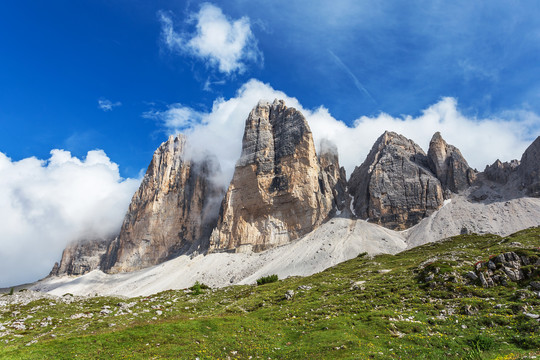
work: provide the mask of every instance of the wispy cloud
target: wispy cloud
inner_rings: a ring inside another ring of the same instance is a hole
[[[350,76],[354,83],[354,84],[359,91],[367,96],[373,103],[377,104],[377,103],[370,93],[362,84],[358,79],[355,74],[351,71],[335,53],[330,50],[328,50],[333,59],[336,63],[338,65]]]
[[[157,120],[161,123],[162,126],[166,128],[169,134],[175,134],[189,128],[191,128],[201,123],[204,114],[181,104],[176,103],[168,106],[167,110],[150,110],[141,115],[145,118]]]
[[[117,101],[118,102],[113,102],[107,99],[103,98],[102,98],[98,100],[98,108],[104,111],[105,112],[111,111],[116,107],[118,107],[122,105],[121,102]]]
[[[198,13],[191,14],[189,22],[195,23],[195,31],[191,33],[180,33],[175,31],[172,17],[163,11],[159,13],[162,29],[162,37],[165,44],[170,50],[196,57],[205,61],[208,66],[216,68],[222,73],[229,74],[236,72],[243,73],[248,63],[262,64],[263,56],[257,45],[257,41],[252,31],[249,18],[245,17],[235,20],[231,19],[224,15],[220,8],[205,2]]]

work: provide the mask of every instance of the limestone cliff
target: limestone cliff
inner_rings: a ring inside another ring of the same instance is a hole
[[[517,160],[513,160],[509,162],[502,162],[498,159],[491,165],[486,167],[483,173],[487,179],[491,181],[496,182],[503,185],[507,183],[519,165],[521,163]]]
[[[49,276],[70,275],[82,275],[91,271],[99,268],[102,258],[106,251],[108,246],[113,239],[110,238],[98,239],[87,239],[71,243],[64,249],[60,263],[56,263]]]
[[[261,101],[250,113],[246,121],[241,156],[236,165],[234,175],[222,204],[218,224],[210,239],[210,251],[260,251],[287,243],[312,231],[326,219],[333,210],[336,201],[334,190],[341,174],[336,157],[323,156],[323,162],[330,172],[328,173],[322,168],[317,157],[310,129],[303,115],[294,108],[288,108],[283,101],[275,100],[273,104]]]
[[[195,163],[186,158],[186,139],[182,134],[175,137],[171,137],[157,149],[139,188],[133,197],[123,223],[119,236],[110,245],[101,265],[103,269],[111,273],[131,271],[158,264],[177,255],[192,251],[204,251],[208,245],[207,241],[217,219],[219,203],[224,193],[209,180],[217,170],[217,164],[210,159],[199,163]]]
[[[467,188],[472,184],[476,177],[475,171],[471,169],[459,150],[455,147],[446,143],[438,131],[433,136],[430,143],[428,153],[428,161],[429,167],[439,180],[444,189],[448,189],[453,192],[456,193]]]
[[[349,191],[353,201],[351,208],[356,216],[392,229],[405,229],[415,224],[441,206],[443,202],[443,189],[439,180],[430,172],[427,157],[423,150],[411,140],[392,132],[385,132],[375,143],[362,165],[355,168],[348,183]]]
[[[540,197],[540,136],[535,139],[535,140],[526,150],[522,156],[519,167],[517,169],[521,182],[521,186],[525,188],[527,195],[536,197]]]

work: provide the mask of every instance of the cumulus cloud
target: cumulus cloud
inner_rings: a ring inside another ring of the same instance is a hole
[[[465,116],[459,109],[457,99],[446,97],[424,110],[416,117],[411,116],[395,117],[382,113],[375,117],[360,116],[351,127],[334,118],[326,108],[305,109],[298,100],[257,80],[250,80],[239,89],[234,97],[228,99],[218,98],[214,102],[211,110],[205,113],[184,107],[177,122],[182,126],[173,126],[176,108],[182,106],[177,104],[171,109],[165,110],[158,115],[163,119],[170,119],[163,122],[170,133],[184,132],[189,137],[193,156],[196,157],[209,152],[217,156],[224,172],[221,180],[224,186],[228,185],[233,173],[235,164],[241,152],[241,144],[245,121],[250,111],[260,99],[284,99],[287,105],[298,109],[305,115],[312,131],[317,148],[323,139],[330,140],[337,145],[341,165],[345,167],[349,176],[354,168],[362,163],[376,140],[385,130],[394,131],[412,139],[427,151],[431,137],[439,130],[447,142],[459,148],[471,166],[481,170],[488,164],[492,163],[498,158],[505,161],[520,157],[532,140],[533,129],[540,119],[536,114],[525,111],[511,111],[502,113],[497,117],[486,119]],[[191,112],[198,121],[186,121],[184,117]]]
[[[113,109],[113,108],[118,107],[122,105],[121,102],[113,102],[107,99],[103,99],[103,98],[98,100],[98,108],[104,111],[105,112],[114,110]]]
[[[188,22],[195,23],[195,31],[191,33],[180,33],[175,31],[173,20],[169,14],[163,12],[159,13],[162,26],[162,37],[166,46],[171,50],[197,57],[206,61],[209,66],[216,67],[221,72],[227,74],[245,71],[247,63],[262,63],[262,54],[257,45],[257,41],[251,30],[250,21],[248,17],[233,20],[224,15],[220,8],[205,2],[201,7],[199,12],[191,15]]]
[[[139,180],[120,178],[118,165],[112,162],[102,150],[89,151],[83,160],[73,157],[70,152],[62,150],[52,150],[50,158],[45,161],[32,157],[15,162],[0,151],[0,252],[0,287],[13,285],[36,280],[47,275],[67,244],[78,239],[104,238],[118,233],[131,198],[139,184]]]

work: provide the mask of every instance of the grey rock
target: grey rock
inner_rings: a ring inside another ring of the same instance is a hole
[[[352,207],[356,216],[392,229],[402,230],[416,224],[423,218],[429,215],[443,204],[443,189],[440,182],[429,170],[428,159],[423,150],[411,140],[392,132],[385,132],[375,143],[363,164],[354,170],[348,183],[349,190],[354,202]]]
[[[510,280],[516,282],[521,280],[524,279],[523,272],[517,268],[514,268],[503,266],[502,269],[506,275],[507,275]]]
[[[223,190],[210,179],[221,171],[218,164],[213,158],[207,157],[195,162],[187,157],[187,139],[181,134],[175,137],[172,136],[157,149],[138,190],[133,197],[123,223],[119,236],[109,246],[100,267],[109,273],[132,271],[161,263],[174,257],[194,251],[205,250],[208,246],[208,239],[217,221],[220,202],[223,196]]]
[[[48,276],[75,275],[82,275],[99,268],[103,257],[106,252],[109,245],[113,240],[114,236],[107,238],[102,238],[86,239],[70,243],[63,251],[60,264],[55,263],[55,265]]]
[[[272,103],[261,101],[250,113],[245,124],[241,156],[236,165],[234,175],[222,204],[218,223],[210,238],[210,252],[227,251],[240,252],[261,251],[290,242],[312,231],[329,218],[340,205],[343,194],[344,174],[340,169],[335,149],[327,143],[321,157],[317,157],[311,131],[304,116],[296,109],[287,107],[282,100],[276,100]]]
[[[540,281],[531,281],[530,284],[531,287],[536,290],[540,290]]]
[[[532,319],[539,319],[540,317],[540,315],[531,313],[524,313],[525,316]]]
[[[456,193],[469,187],[476,178],[476,173],[468,164],[459,150],[455,147],[446,143],[439,132],[436,132],[431,139],[427,156],[430,169],[440,181],[443,188],[448,189]]]
[[[333,194],[334,208],[339,211],[343,211],[346,206],[347,194],[347,181],[345,169],[339,165],[338,149],[336,145],[327,139],[322,139],[320,143],[318,160],[321,168],[320,181],[322,185],[328,184]]]
[[[514,252],[509,252],[498,255],[492,261],[493,263],[502,265],[503,266],[516,269],[519,269],[521,265],[521,260],[519,256]]]
[[[485,167],[484,174],[487,179],[501,184],[506,184],[509,180],[511,176],[519,165],[521,163],[517,160],[513,160],[509,162],[502,162],[498,159],[491,165]]]
[[[285,294],[285,299],[288,300],[292,300],[295,294],[296,293],[292,290],[288,290]]]
[[[519,166],[517,170],[524,188],[525,188],[528,195],[537,197],[540,196],[540,136],[535,139],[535,140],[526,150],[522,156]]]
[[[484,273],[480,272],[479,275],[480,280],[483,287],[486,288],[493,287],[494,285],[494,283],[490,276],[485,276]]]
[[[464,276],[473,281],[475,281],[479,278],[478,277],[473,271],[470,271]]]

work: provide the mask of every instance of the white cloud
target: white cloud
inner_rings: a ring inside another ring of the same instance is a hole
[[[0,151],[0,242],[0,287],[36,280],[47,275],[67,244],[72,240],[97,237],[102,238],[118,232],[131,198],[139,184],[139,180],[131,179],[122,179],[119,174],[118,165],[112,162],[102,150],[89,151],[84,161],[73,157],[70,152],[62,150],[52,150],[49,160],[41,160],[33,157],[14,162]]]
[[[435,104],[424,110],[419,117],[395,117],[382,113],[375,117],[359,117],[351,127],[332,117],[328,110],[322,106],[311,110],[303,108],[299,101],[257,80],[250,80],[241,87],[233,98],[227,100],[220,98],[215,100],[211,111],[203,113],[188,108],[179,117],[178,123],[182,125],[189,123],[189,127],[168,126],[171,134],[181,131],[189,136],[194,158],[208,152],[216,155],[224,171],[222,182],[227,187],[234,170],[234,166],[240,154],[245,121],[250,111],[260,99],[284,99],[287,105],[298,109],[306,116],[314,136],[317,148],[322,139],[328,139],[337,144],[341,165],[345,167],[349,176],[354,168],[362,163],[376,140],[385,130],[394,131],[412,139],[427,151],[431,137],[436,131],[440,131],[447,142],[458,147],[471,166],[481,170],[488,164],[492,163],[498,158],[504,161],[519,158],[531,141],[531,129],[540,119],[536,114],[524,111],[503,112],[500,117],[491,119],[481,119],[468,117],[459,112],[457,101],[452,98],[444,98]],[[196,114],[197,121],[185,121],[185,115],[191,113]],[[160,114],[165,118],[174,117],[174,111],[169,110]],[[169,119],[168,124],[176,123]]]
[[[173,19],[167,14],[161,11],[160,18],[162,25],[162,38],[169,49],[194,56],[205,60],[209,66],[217,67],[220,72],[230,74],[237,71],[241,73],[246,70],[246,64],[250,62],[257,63],[262,62],[262,54],[258,48],[256,39],[251,30],[249,17],[243,17],[237,20],[232,20],[225,16],[220,8],[208,3],[204,3],[197,14],[192,14],[190,20],[196,23],[196,29],[193,34],[179,33],[174,30]]]
[[[98,100],[98,108],[106,112],[108,111],[112,111],[114,107],[117,107],[122,105],[121,102],[114,102],[114,103],[107,99],[103,99],[103,98]]]
[[[143,113],[143,118],[157,119],[167,128],[176,130],[174,132],[179,132],[184,129],[194,127],[201,123],[204,114],[197,111],[189,107],[184,106],[180,104],[171,104],[166,111],[151,110]]]

